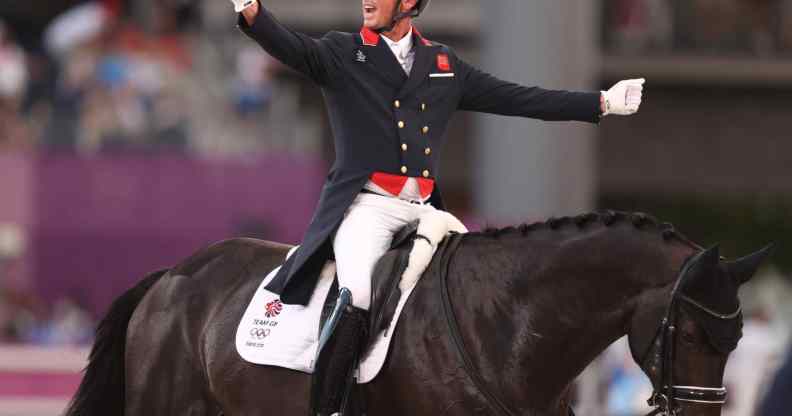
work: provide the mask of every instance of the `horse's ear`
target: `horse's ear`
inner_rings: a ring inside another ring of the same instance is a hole
[[[717,244],[699,253],[693,260],[693,262],[690,266],[691,273],[698,273],[710,271],[717,266],[720,260],[720,245]]]
[[[769,244],[769,245],[754,253],[732,262],[727,262],[726,265],[727,269],[734,280],[741,285],[749,281],[754,275],[765,258],[774,252],[775,244]]]
[[[719,245],[715,245],[710,248],[698,253],[691,259],[687,268],[684,286],[689,290],[696,286],[703,288],[709,287],[709,277],[713,276],[718,266],[720,258],[719,249]]]

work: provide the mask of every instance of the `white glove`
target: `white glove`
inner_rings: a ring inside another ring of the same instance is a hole
[[[604,100],[604,108],[603,117],[610,114],[621,115],[632,115],[638,111],[642,100],[643,85],[646,79],[640,79],[624,80],[617,83],[609,91],[602,91],[602,95]]]
[[[249,7],[254,4],[257,0],[229,0],[233,3],[235,12],[240,13],[245,9]]]

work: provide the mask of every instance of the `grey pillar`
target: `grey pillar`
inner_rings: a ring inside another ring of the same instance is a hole
[[[482,116],[478,123],[478,130],[471,157],[474,167],[474,196],[478,215],[487,221],[506,222],[537,220],[551,216],[574,214],[592,207],[594,199],[595,169],[594,137],[596,128],[580,123],[547,123],[528,119]],[[499,0],[481,2],[482,16],[482,48],[480,67],[504,79],[551,89],[594,90],[598,66],[598,2],[587,0]]]

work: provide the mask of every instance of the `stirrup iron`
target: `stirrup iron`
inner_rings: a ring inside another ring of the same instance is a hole
[[[352,304],[352,294],[350,290],[344,287],[339,290],[339,294],[334,309],[321,331],[319,338],[319,343],[314,360],[314,364],[317,363],[319,356],[334,332],[342,316],[344,309]]]

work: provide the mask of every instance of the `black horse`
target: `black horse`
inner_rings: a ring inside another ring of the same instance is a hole
[[[742,319],[737,288],[750,279],[769,249],[733,262],[722,261],[716,247],[705,251],[666,225],[645,215],[607,212],[458,236],[454,253],[448,257],[446,277],[427,273],[414,292],[395,332],[391,355],[380,375],[363,389],[369,415],[569,415],[569,390],[574,378],[609,344],[626,334],[634,357],[655,385],[653,401],[659,412],[700,416],[718,415],[726,394],[721,381],[727,357],[741,336]],[[234,347],[235,329],[251,297],[265,275],[282,261],[289,246],[238,238],[206,248],[170,270],[152,274],[116,300],[99,327],[85,377],[66,415],[70,416],[143,415],[309,415],[310,376],[298,372],[242,362]]]

